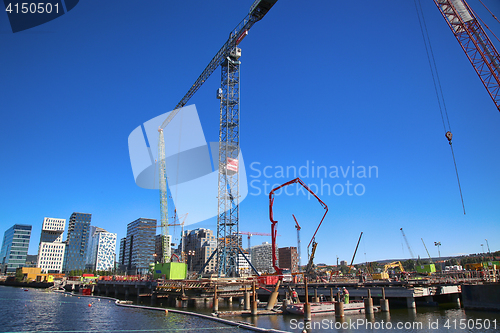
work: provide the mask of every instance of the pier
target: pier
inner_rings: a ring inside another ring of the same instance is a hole
[[[239,304],[245,309],[241,311],[250,311],[252,300],[254,296],[257,304],[266,304],[269,300],[275,286],[256,283],[255,296],[252,291],[253,278],[243,278],[225,279],[220,279],[182,280],[153,281],[149,280],[115,281],[99,281],[93,287],[94,294],[118,297],[120,296],[126,299],[141,299],[150,298],[153,305],[156,301],[163,305],[175,307],[200,307],[213,308],[214,312],[218,312],[218,304],[230,305],[234,303]],[[308,284],[308,302],[332,301],[338,290],[345,287],[348,291],[351,300],[364,300],[370,295],[378,306],[381,299],[385,299],[392,306],[415,308],[419,306],[436,306],[440,303],[455,303],[460,306],[463,281],[456,280],[451,282],[427,279],[403,282],[359,282],[349,281],[312,283]],[[278,303],[290,298],[290,290],[295,289],[301,301],[305,301],[306,297],[305,289],[303,284],[283,284],[276,289]]]

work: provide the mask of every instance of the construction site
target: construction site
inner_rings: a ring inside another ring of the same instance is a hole
[[[497,289],[498,263],[494,255],[482,264],[467,267],[455,266],[445,267],[444,262],[435,263],[421,237],[428,259],[422,260],[414,254],[403,229],[399,230],[408,250],[408,262],[395,261],[377,265],[366,263],[354,265],[363,233],[361,229],[350,264],[338,265],[319,265],[314,261],[319,251],[331,251],[332,244],[319,244],[316,239],[329,210],[325,201],[299,177],[283,182],[268,192],[270,230],[244,231],[240,230],[240,172],[241,168],[240,125],[241,67],[242,43],[253,26],[266,17],[278,0],[257,0],[252,4],[246,17],[229,33],[229,37],[158,129],[158,157],[155,163],[158,173],[161,219],[160,253],[151,265],[153,280],[146,280],[136,277],[102,279],[92,286],[94,292],[100,294],[151,299],[152,304],[180,307],[209,308],[216,316],[274,314],[291,313],[304,315],[306,321],[319,312],[333,313],[341,318],[345,313],[360,312],[389,311],[389,304],[415,309],[418,303],[425,305],[450,302],[460,307],[462,302],[471,308],[481,307],[481,301],[486,308],[500,308],[498,303],[475,299],[472,295],[484,293],[465,291],[480,286]],[[218,155],[214,162],[218,171],[217,206],[217,228],[214,234],[204,229],[191,230],[192,237],[203,239],[209,249],[202,253],[189,250],[185,247],[191,234],[184,233],[184,225],[191,212],[181,212],[185,216],[179,218],[170,198],[165,151],[164,133],[169,131],[169,125],[188,103],[193,96],[219,67],[221,84],[216,90],[216,98],[220,101]],[[436,6],[463,50],[498,111],[500,111],[500,56],[480,22],[465,0],[433,0]],[[276,195],[290,187],[301,193],[316,204],[319,218],[314,223],[313,232],[305,234],[300,219],[293,213],[293,223],[286,227],[295,229],[296,237],[291,247],[277,248],[278,222],[275,218],[274,204],[282,199]],[[441,110],[444,128],[443,134],[451,150],[462,208],[465,215],[465,206],[453,146],[453,135],[445,120],[449,116]],[[172,247],[173,235],[169,233],[169,226],[182,226],[179,250]],[[270,236],[270,242],[250,247],[251,236]],[[239,304],[240,310],[219,311],[219,302]],[[243,235],[248,237],[248,246],[243,245]],[[439,252],[440,242],[434,242]]]
[[[428,322],[480,323],[500,324],[499,153],[500,91],[500,0],[331,1],[253,0],[98,2],[63,0],[47,4],[5,2],[4,42],[6,124],[4,132],[4,224],[15,224],[6,230],[0,256],[0,288],[3,293],[6,330],[74,332],[76,328],[88,331],[226,331],[230,324],[235,332],[295,330],[316,333],[323,328],[308,329],[305,325],[325,318],[335,323]],[[189,320],[203,314],[203,320]]]

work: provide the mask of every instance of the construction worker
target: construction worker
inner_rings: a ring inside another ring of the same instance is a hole
[[[292,299],[293,303],[298,303],[299,301],[298,295],[295,289],[293,289],[292,292]]]
[[[344,303],[347,304],[349,303],[349,294],[348,290],[344,287],[343,287]]]

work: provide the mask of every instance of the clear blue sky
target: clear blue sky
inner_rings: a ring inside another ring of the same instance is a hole
[[[500,162],[500,114],[432,1],[422,1],[423,7],[454,137],[454,147],[467,213],[463,215],[451,152],[444,133],[429,66],[413,1],[313,1],[279,0],[266,17],[255,25],[241,45],[241,145],[250,182],[262,189],[261,195],[249,185],[250,194],[240,207],[240,231],[270,232],[267,193],[263,193],[263,181],[278,185],[294,177],[258,177],[267,165],[273,173],[281,167],[322,166],[329,167],[376,166],[379,177],[302,178],[308,184],[363,184],[364,195],[319,194],[330,209],[317,237],[319,243],[316,262],[335,263],[337,258],[350,261],[360,232],[364,232],[355,262],[410,257],[399,230],[403,227],[414,253],[426,257],[420,237],[424,239],[432,256],[438,256],[434,241],[441,241],[441,255],[481,252],[487,238],[492,251],[500,249],[500,176],[497,169]],[[128,155],[127,138],[132,130],[149,119],[172,110],[224,42],[230,32],[247,13],[252,1],[215,0],[211,1],[82,1],[71,11],[55,20],[13,35],[5,13],[0,13],[0,37],[2,125],[0,136],[2,186],[0,192],[0,234],[17,222],[34,225],[29,254],[36,254],[43,217],[68,218],[73,211],[92,213],[92,224],[125,237],[127,224],[140,217],[159,219],[159,192],[136,187]],[[296,246],[296,235],[291,214],[295,214],[302,225],[303,263],[307,245],[323,212],[318,203],[299,196],[276,198],[276,215],[280,246]],[[218,103],[215,94],[221,76],[218,69],[190,101],[197,106],[207,141],[218,141]],[[476,0],[468,2],[498,36],[500,26]],[[482,0],[499,17],[500,5],[497,0]],[[215,218],[189,227],[215,228]],[[268,237],[253,237],[252,244],[270,241]]]

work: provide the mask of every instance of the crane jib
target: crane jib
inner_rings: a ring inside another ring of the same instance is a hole
[[[232,49],[248,34],[248,30],[258,21],[262,19],[278,0],[257,0],[251,7],[249,13],[236,27],[230,34],[229,38],[212,59],[195,82],[169,115],[161,126],[163,130],[175,116],[180,108],[184,107],[191,98],[196,92],[211,75],[215,70],[229,55]]]

